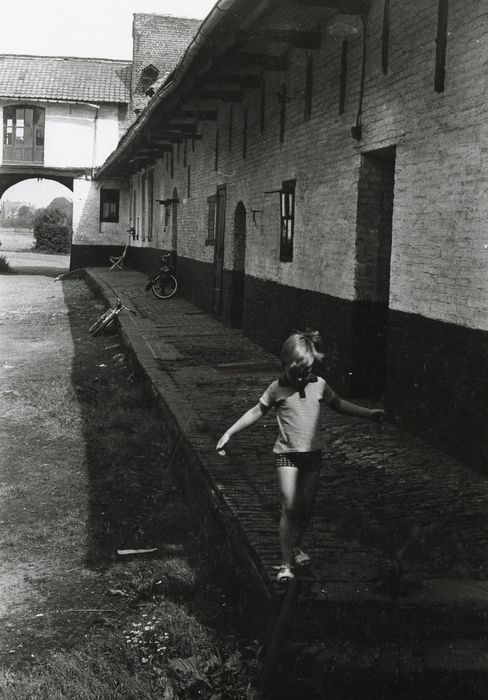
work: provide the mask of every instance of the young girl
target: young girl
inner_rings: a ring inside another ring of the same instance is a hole
[[[216,447],[220,454],[225,454],[224,448],[232,436],[255,423],[273,407],[276,411],[279,432],[274,448],[282,505],[279,531],[282,556],[282,562],[277,575],[278,582],[285,582],[294,578],[292,567],[310,565],[310,556],[300,549],[300,544],[309,522],[317,490],[322,457],[321,407],[324,402],[336,412],[352,416],[381,420],[385,413],[380,409],[368,409],[343,399],[336,395],[323,379],[312,373],[313,365],[324,358],[319,349],[322,341],[317,331],[303,332],[295,332],[285,341],[281,352],[282,374],[266,389],[259,402],[240,417],[220,438]]]

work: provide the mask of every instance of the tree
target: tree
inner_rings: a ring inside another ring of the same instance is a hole
[[[47,207],[49,211],[56,209],[64,214],[66,219],[66,223],[71,224],[72,218],[73,209],[73,205],[71,201],[65,197],[58,197],[53,199]]]
[[[26,228],[30,229],[32,228],[35,215],[35,210],[31,207],[26,205],[22,205],[18,210],[17,215],[13,221],[15,228]]]
[[[55,208],[48,208],[38,210],[34,219],[34,224],[33,229],[35,241],[35,249],[40,251],[58,253],[68,253],[70,249],[72,232],[71,226],[66,223],[66,214]]]

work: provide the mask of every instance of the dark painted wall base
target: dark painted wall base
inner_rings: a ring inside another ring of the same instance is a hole
[[[398,417],[404,426],[482,473],[488,474],[488,333],[423,318],[416,315],[391,311],[389,315],[388,356],[387,405],[390,415]]]
[[[70,270],[88,267],[110,267],[109,256],[117,256],[122,254],[124,246],[94,245],[77,245],[73,244],[71,248],[70,266]]]

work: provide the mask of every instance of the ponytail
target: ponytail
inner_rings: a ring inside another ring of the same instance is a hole
[[[296,366],[307,366],[311,368],[315,361],[321,362],[324,358],[324,354],[322,351],[322,338],[317,330],[308,329],[304,331],[294,331],[285,342],[282,348],[281,357],[283,367]]]

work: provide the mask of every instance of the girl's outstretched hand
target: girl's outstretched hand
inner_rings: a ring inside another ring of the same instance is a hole
[[[376,422],[382,424],[384,419],[385,413],[383,409],[371,409],[371,419]]]
[[[221,437],[218,442],[216,446],[216,449],[221,456],[225,456],[226,454],[224,447],[228,442],[230,438],[230,437],[226,431]]]

